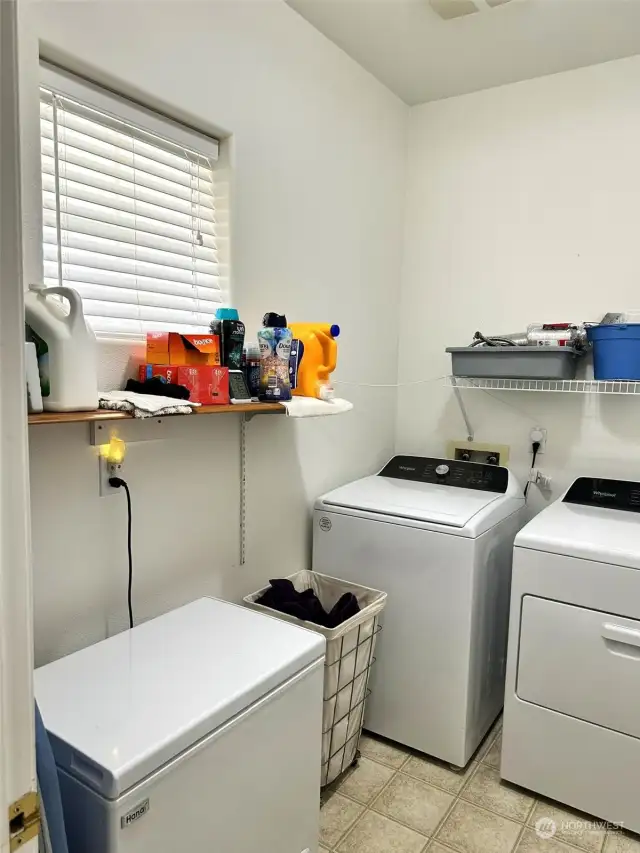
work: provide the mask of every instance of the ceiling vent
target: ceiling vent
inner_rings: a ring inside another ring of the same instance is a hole
[[[430,0],[430,4],[438,15],[445,20],[449,20],[492,9],[510,2],[510,0]]]

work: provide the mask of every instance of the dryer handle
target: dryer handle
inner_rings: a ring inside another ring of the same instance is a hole
[[[624,645],[638,647],[640,650],[640,630],[626,626],[618,625],[611,623],[605,623],[602,625],[601,636],[607,641]]]

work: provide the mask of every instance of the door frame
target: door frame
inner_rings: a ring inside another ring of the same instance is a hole
[[[34,234],[33,225],[23,231],[22,189],[28,166],[33,166],[33,156],[26,156],[30,163],[22,162],[22,103],[33,75],[23,76],[22,69],[32,65],[32,46],[38,41],[24,43],[26,50],[23,58],[20,33],[28,28],[27,7],[22,8],[20,0],[0,0],[0,498],[0,809],[0,852],[9,851],[8,807],[36,787],[34,729],[32,575],[30,547],[30,524],[28,435],[24,363],[24,300],[25,274],[31,274],[37,263],[37,250],[27,249],[26,232]],[[37,851],[37,838],[20,848],[26,851]],[[26,262],[26,250],[32,258]],[[26,129],[34,125],[27,122]]]

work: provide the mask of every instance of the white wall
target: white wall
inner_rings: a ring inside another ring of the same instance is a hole
[[[640,305],[640,56],[412,108],[410,118],[405,254],[402,286],[399,371],[400,381],[443,376],[451,371],[445,346],[467,346],[476,329],[492,334],[522,330],[531,321],[599,320],[606,311],[622,310]],[[591,399],[580,395],[497,393],[493,398],[479,391],[463,392],[478,438],[511,444],[515,470],[524,477],[529,461],[529,429],[536,423],[548,428],[548,452],[540,458],[540,467],[555,478],[554,497],[578,474],[640,477],[640,401],[628,398]],[[397,451],[442,454],[446,438],[465,438],[465,430],[451,391],[439,381],[400,390]],[[541,508],[544,499],[533,489],[532,504]]]
[[[397,402],[397,451],[443,454],[445,440],[466,434],[452,394],[438,379],[450,371],[445,346],[467,344],[476,328],[491,333],[518,330],[532,320],[597,319],[606,311],[638,306],[640,174],[640,56],[408,109],[280,0],[189,2],[41,2],[37,3],[37,30],[46,56],[203,128],[225,131],[233,167],[232,252],[235,299],[249,327],[255,329],[265,310],[285,310],[291,319],[325,319],[343,325],[338,378],[357,382],[434,381],[401,389]],[[135,498],[136,613],[143,619],[207,592],[235,599],[267,579],[308,565],[309,507],[316,494],[382,465],[394,449],[395,391],[342,386],[357,408],[349,417],[295,424],[280,418],[259,417],[248,426],[248,563],[238,567],[239,425],[233,416],[185,421],[181,440],[131,444],[125,470]],[[124,500],[97,497],[97,463],[84,425],[30,428],[37,662],[41,663],[99,639],[125,624]],[[513,468],[524,477],[528,466],[529,428],[538,423],[549,430],[549,446],[539,465],[554,478],[553,497],[578,473],[640,477],[639,401],[578,396],[468,392],[464,395],[479,439],[511,444]],[[111,346],[105,360],[105,381],[117,374],[128,353]],[[405,130],[409,115],[409,145],[405,203]],[[540,508],[546,499],[533,489],[532,506]]]
[[[206,129],[220,128],[232,135],[230,147],[234,171],[232,235],[234,295],[242,316],[253,330],[266,310],[285,311],[291,320],[324,320],[342,324],[338,378],[360,382],[394,382],[397,370],[397,331],[393,296],[401,264],[406,107],[280,0],[191,2],[47,2],[37,4],[37,28],[46,56]],[[395,392],[346,387],[342,391],[356,403],[356,412],[344,417],[297,424],[264,416],[249,424],[248,563],[238,567],[239,426],[235,417],[213,417],[185,423],[183,440],[131,444],[125,472],[134,496],[135,608],[140,617],[149,617],[205,593],[237,598],[269,579],[309,565],[309,506],[316,494],[382,465],[394,448]],[[97,463],[84,425],[30,429],[35,601],[36,660],[39,664],[97,640],[124,622],[126,574],[124,497],[98,498]]]

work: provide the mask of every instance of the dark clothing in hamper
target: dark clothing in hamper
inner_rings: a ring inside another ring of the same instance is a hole
[[[291,581],[287,579],[274,579],[270,581],[271,587],[255,602],[257,603],[302,620],[309,621],[326,628],[334,628],[361,611],[356,597],[351,593],[343,594],[328,614],[313,590],[309,588],[301,592],[297,591]]]
[[[158,377],[154,377],[141,382],[132,379],[128,379],[125,389],[136,393],[170,397],[180,400],[189,400],[190,396],[190,391],[185,387],[175,383],[169,383],[164,381]]]

